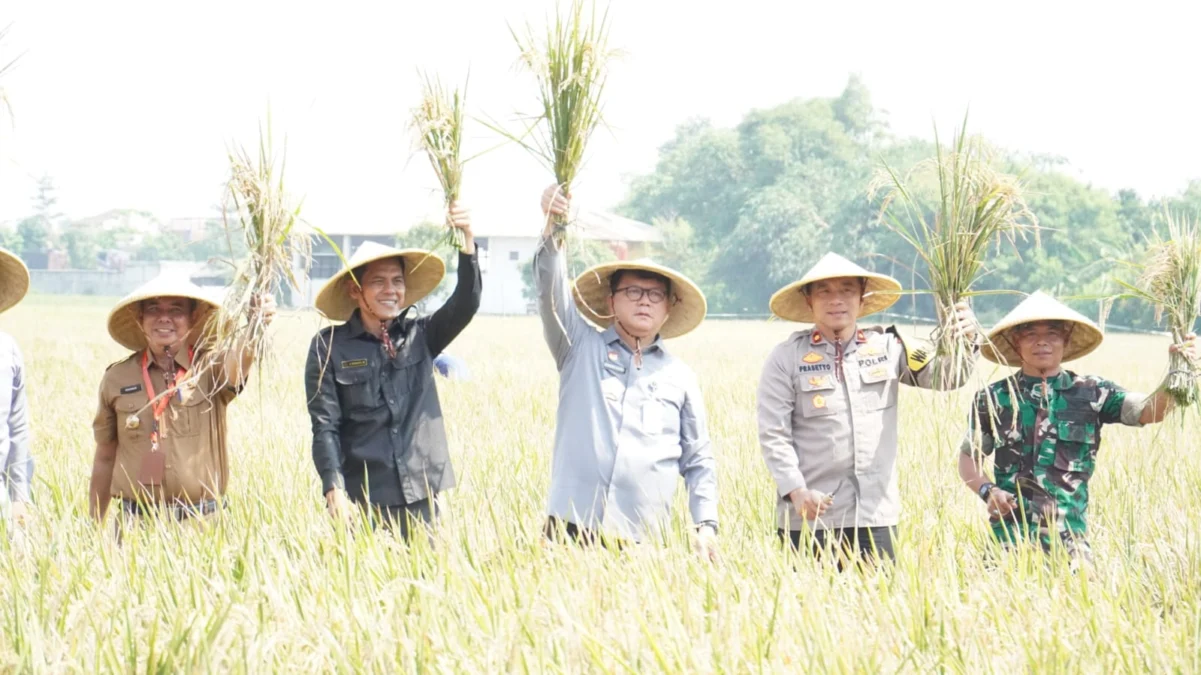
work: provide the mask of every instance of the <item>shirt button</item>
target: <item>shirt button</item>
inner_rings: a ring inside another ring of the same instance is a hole
[[[388,401],[389,405],[393,405],[395,404],[395,400],[393,399],[388,399]]]
[[[395,435],[398,433],[398,429],[396,428],[392,428],[391,431],[392,434]]]

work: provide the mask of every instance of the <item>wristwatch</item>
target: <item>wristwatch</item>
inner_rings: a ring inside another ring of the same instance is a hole
[[[997,486],[991,482],[985,482],[979,487],[978,494],[983,501],[987,503],[991,492]]]
[[[706,520],[696,524],[697,531],[707,526],[712,528],[715,534],[718,532],[718,525],[716,521]]]

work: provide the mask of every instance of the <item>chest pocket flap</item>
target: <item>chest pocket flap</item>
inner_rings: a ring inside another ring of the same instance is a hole
[[[339,400],[342,406],[347,409],[361,409],[377,407],[379,403],[379,388],[378,381],[368,364],[360,367],[338,369],[335,373],[335,380],[337,385]]]
[[[883,357],[868,365],[861,363],[859,369],[861,383],[861,391],[868,409],[880,409],[892,407],[896,404],[897,383],[895,361],[888,357]]]

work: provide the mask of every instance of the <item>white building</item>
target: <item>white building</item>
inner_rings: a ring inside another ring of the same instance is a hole
[[[481,218],[473,216],[476,245],[479,251],[483,282],[480,313],[504,315],[525,314],[534,312],[533,303],[525,297],[524,269],[529,267],[540,239],[537,221],[517,223],[518,218]],[[573,235],[585,239],[604,242],[610,245],[619,259],[645,256],[650,247],[662,241],[662,234],[650,225],[608,213],[580,211],[573,222]],[[300,307],[311,307],[317,293],[325,282],[342,268],[342,261],[323,237],[314,239],[313,259],[308,286],[293,297],[293,305]],[[396,232],[385,225],[360,225],[324,230],[348,259],[365,240],[395,246]],[[435,305],[454,287],[454,278],[449,280],[432,299]],[[448,252],[438,251],[444,257]]]
[[[535,304],[525,296],[525,269],[530,266],[541,237],[536,221],[533,229],[528,222],[517,224],[502,220],[487,220],[476,226],[476,240],[483,256],[486,250],[487,261],[483,268],[483,290],[480,313],[505,315],[533,313]],[[636,258],[646,255],[649,247],[662,241],[662,234],[650,225],[608,213],[588,211],[579,211],[572,224],[572,234],[580,238],[608,243],[618,259]]]

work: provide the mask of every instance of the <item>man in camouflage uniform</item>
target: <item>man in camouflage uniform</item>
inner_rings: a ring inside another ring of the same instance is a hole
[[[982,353],[991,361],[1020,368],[1017,372],[976,393],[969,430],[962,444],[958,467],[961,478],[988,506],[993,534],[1005,548],[1020,542],[1038,542],[1047,552],[1058,541],[1073,559],[1090,559],[1087,538],[1088,482],[1093,473],[1103,425],[1119,423],[1136,427],[1161,421],[1174,404],[1172,398],[1163,391],[1151,396],[1130,392],[1107,380],[1062,369],[1060,363],[1082,357],[1098,347],[1104,336],[1092,321],[1038,291],[1013,310],[991,332]],[[1193,360],[1197,356],[1192,334],[1183,345],[1171,345],[1171,351],[1181,350]],[[995,484],[982,473],[983,455],[994,456]]]

